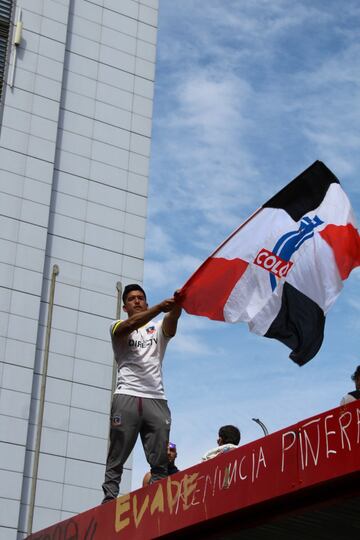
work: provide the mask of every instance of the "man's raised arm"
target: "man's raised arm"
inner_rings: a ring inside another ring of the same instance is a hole
[[[136,312],[123,321],[118,321],[114,326],[112,331],[113,335],[118,337],[127,335],[136,330],[150,321],[155,317],[161,313],[168,313],[167,318],[173,309],[175,309],[175,302],[174,298],[164,300],[158,304],[155,305],[142,311]],[[165,330],[166,335],[175,335],[176,329],[176,324],[175,327],[175,332],[171,334],[173,325],[171,323],[168,332]],[[180,315],[180,314],[176,317],[176,322]],[[163,329],[165,322],[164,318]]]
[[[176,333],[177,329],[178,320],[182,312],[181,306],[174,301],[173,307],[171,309],[164,318],[162,326],[164,334],[168,337],[174,337]]]

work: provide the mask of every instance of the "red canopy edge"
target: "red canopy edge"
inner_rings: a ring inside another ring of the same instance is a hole
[[[104,505],[99,506],[29,536],[28,540],[57,540],[61,538],[76,538],[80,540],[145,540],[168,535],[178,536],[191,530],[201,529],[208,524],[223,523],[242,513],[250,513],[256,508],[263,508],[275,501],[283,500],[304,499],[301,495],[310,491],[317,494],[311,503],[316,502],[316,498],[336,497],[336,489],[341,497],[341,485],[355,477],[359,487],[360,453],[360,401],[356,402],[324,412],[210,460],[196,465],[155,484],[132,492]]]

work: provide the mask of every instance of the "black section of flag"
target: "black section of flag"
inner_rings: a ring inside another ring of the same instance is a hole
[[[284,283],[281,308],[264,337],[277,339],[292,349],[290,357],[294,362],[301,366],[313,358],[320,348],[323,340],[324,333],[325,317],[322,309],[312,300],[288,283]]]
[[[296,222],[300,220],[303,215],[316,208],[321,204],[331,183],[340,183],[335,175],[320,161],[316,161],[274,196],[265,203],[262,207],[279,208],[284,209],[292,218]]]

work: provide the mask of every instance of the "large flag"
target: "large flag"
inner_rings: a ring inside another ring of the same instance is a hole
[[[322,162],[317,161],[262,206],[221,245],[194,273],[179,292],[181,304],[188,313],[205,316],[211,319],[232,322],[247,322],[251,332],[280,340],[292,350],[290,358],[301,366],[315,356],[323,341],[325,316],[341,291],[342,281],[346,279],[354,267],[360,265],[360,240],[350,203],[337,178]]]

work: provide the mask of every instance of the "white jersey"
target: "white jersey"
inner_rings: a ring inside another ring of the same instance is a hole
[[[239,447],[231,443],[228,443],[217,447],[210,450],[202,457],[202,461],[206,461],[212,459],[221,454],[224,453],[228,452],[234,449],[238,448]]]
[[[110,331],[115,358],[118,366],[117,385],[115,391],[116,394],[123,394],[147,398],[166,399],[164,391],[162,373],[162,364],[167,344],[171,338],[164,335],[162,327],[162,320],[157,322],[151,321],[131,333],[124,336],[117,336],[113,334],[114,328],[122,321],[114,321],[110,327]]]
[[[342,399],[340,403],[341,407],[342,406],[346,404],[350,403],[354,401],[356,401],[357,398],[348,393]]]

